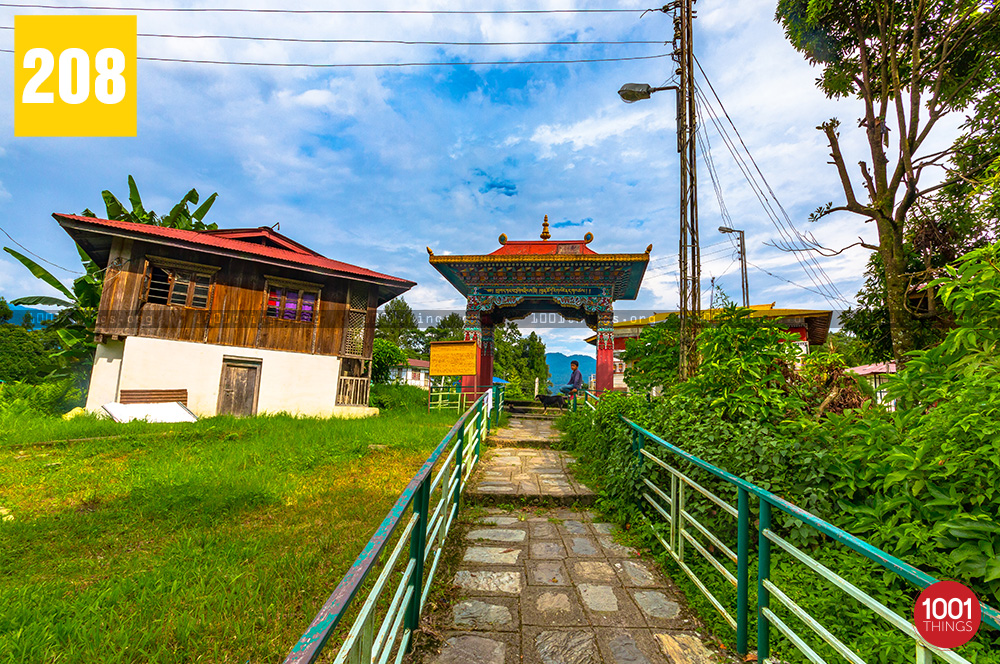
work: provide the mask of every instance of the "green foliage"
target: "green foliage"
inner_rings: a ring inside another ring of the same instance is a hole
[[[48,357],[42,342],[41,336],[22,327],[6,323],[0,323],[0,382],[7,383],[18,381],[33,381],[46,373],[50,365]]]
[[[631,434],[617,417],[620,413],[681,449],[787,499],[811,513],[938,578],[960,580],[993,607],[1000,604],[1000,375],[1000,243],[970,252],[934,284],[956,324],[934,348],[911,353],[907,365],[889,383],[887,391],[898,407],[891,412],[863,396],[839,354],[823,350],[809,354],[794,377],[744,358],[757,343],[763,346],[752,352],[777,364],[785,362],[779,335],[731,312],[701,334],[700,345],[705,361],[702,373],[651,401],[631,395],[609,395],[593,410],[581,407],[560,421],[568,444],[581,454],[581,466],[599,488],[600,506],[634,529],[644,522],[638,519],[642,492]],[[873,662],[890,664],[913,650],[903,638],[879,625],[872,615],[835,593],[817,592],[813,578],[803,575],[801,566],[779,555],[774,560],[772,579],[809,613],[838,628],[838,635]],[[876,564],[834,544],[803,523],[776,511],[774,530],[903,616],[912,610],[916,589]],[[732,505],[736,503],[735,489],[651,441],[644,446]],[[684,508],[725,542],[736,542],[733,520],[696,496]],[[959,653],[977,664],[1000,663],[1000,638],[987,629]],[[703,561],[691,555],[686,561],[721,599],[732,602],[731,588]],[[642,476],[662,487],[670,485],[658,466],[646,462]],[[783,661],[802,661],[780,638],[775,650]]]
[[[642,330],[638,339],[627,339],[626,348],[621,358],[626,363],[625,381],[631,390],[645,393],[659,387],[668,387],[678,380],[679,358],[679,334],[680,324],[679,317],[673,315],[658,323],[645,326]]]
[[[200,197],[196,189],[189,190],[171,210],[166,216],[160,216],[152,210],[146,210],[143,204],[134,178],[130,174],[128,178],[130,211],[108,190],[101,191],[105,203],[108,219],[147,224],[193,231],[214,230],[218,228],[217,224],[205,224],[203,220],[219,195],[214,193],[192,212],[187,205],[197,205]],[[87,208],[82,215],[93,217],[97,216]]]
[[[895,413],[870,415],[861,419],[841,418],[832,421],[836,435],[851,442],[849,465],[841,484],[845,500],[855,506],[855,526],[875,543],[905,558],[920,550],[919,560],[971,586],[979,593],[1000,602],[1000,463],[1000,361],[997,354],[1000,332],[1000,243],[969,253],[938,282],[943,302],[956,315],[956,325],[936,347],[912,354],[905,368],[887,384],[888,395],[900,405]]]
[[[0,296],[0,325],[8,323],[11,319],[13,315],[12,311],[6,300]]]
[[[406,351],[415,351],[421,347],[421,334],[418,326],[418,322],[412,310],[403,297],[398,297],[386,303],[376,320],[376,337],[386,340]]]
[[[0,413],[10,416],[19,414],[39,416],[57,416],[84,404],[83,393],[70,378],[50,380],[36,385],[20,382],[6,382],[0,386]]]
[[[405,352],[395,344],[383,338],[375,338],[373,344],[372,369],[372,383],[385,384],[392,381],[392,370],[406,363],[407,359]]]
[[[508,399],[532,399],[534,395],[534,383],[536,376],[539,380],[539,393],[547,393],[550,384],[548,368],[545,359],[545,345],[534,331],[526,337],[522,336],[515,322],[508,321],[504,325],[496,326],[494,333],[494,376],[509,381],[505,393]]]
[[[697,375],[678,386],[679,393],[690,396],[710,395],[710,406],[732,421],[747,419],[758,422],[783,420],[802,405],[801,399],[789,389],[789,375],[797,357],[795,348],[791,341],[795,336],[769,322],[751,317],[752,310],[737,307],[734,303],[725,303],[712,325],[706,325],[699,335],[698,346],[702,359]]]
[[[394,385],[372,384],[370,394],[370,405],[377,408],[391,410],[404,410],[412,412],[428,412],[428,391],[411,385]]]

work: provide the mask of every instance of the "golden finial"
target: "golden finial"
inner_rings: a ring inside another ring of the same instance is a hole
[[[430,256],[434,256],[433,250],[432,250],[429,246],[425,248]]]
[[[507,243],[508,239],[509,238],[505,235],[507,234],[501,234],[498,239],[498,240],[501,245],[505,245]]]
[[[645,251],[646,254],[650,254],[652,250],[653,246],[652,244],[649,244]]]
[[[549,232],[549,227],[548,218],[545,214],[542,227],[543,229],[540,235],[540,239],[547,241],[551,236]]]

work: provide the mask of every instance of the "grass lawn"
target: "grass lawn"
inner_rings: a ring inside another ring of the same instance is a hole
[[[244,419],[213,418],[187,425],[135,423],[122,425],[86,418],[70,420],[0,417],[0,662],[280,662],[364,546],[401,491],[458,416],[455,412],[428,413],[400,410],[366,420],[315,420],[277,416]]]

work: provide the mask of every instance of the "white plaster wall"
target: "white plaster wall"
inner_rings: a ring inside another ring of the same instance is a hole
[[[121,341],[111,341],[97,345],[86,405],[87,411],[98,412],[104,404],[117,401],[121,369],[125,343]]]
[[[188,389],[188,408],[198,416],[216,415],[223,360],[223,356],[262,359],[257,414],[286,411],[293,414],[326,417],[335,416],[336,392],[340,366],[340,358],[328,356],[187,342],[141,337],[128,337],[125,343],[118,389]]]

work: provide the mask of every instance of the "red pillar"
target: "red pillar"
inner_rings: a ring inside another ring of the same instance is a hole
[[[599,393],[612,389],[614,385],[614,347],[613,312],[598,313],[597,338],[597,355],[596,380],[595,391]]]
[[[479,349],[478,372],[478,388],[477,392],[481,393],[492,386],[493,382],[493,356],[494,348],[493,323],[490,314],[483,314],[481,318],[481,333]]]

